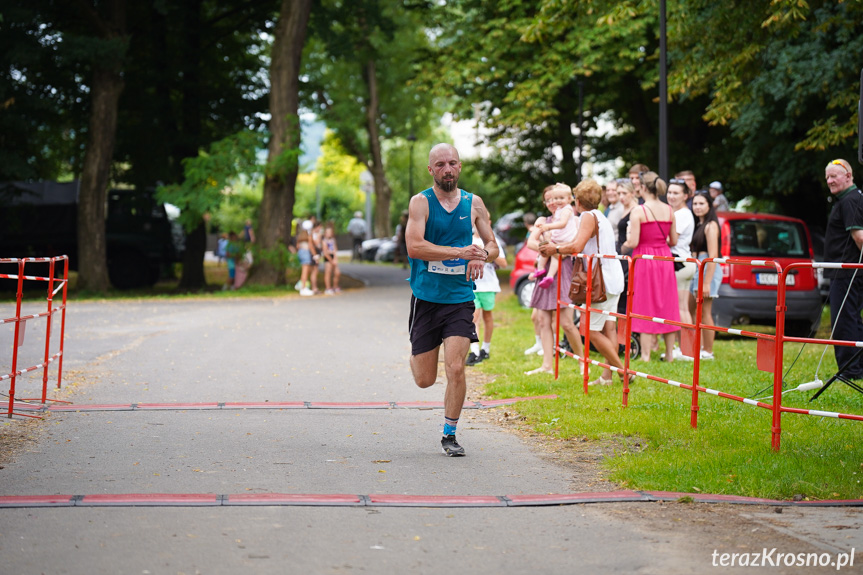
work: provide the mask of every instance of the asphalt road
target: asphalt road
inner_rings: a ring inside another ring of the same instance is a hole
[[[0,509],[0,573],[413,573],[696,573],[711,570],[711,552],[772,545],[786,551],[835,552],[863,544],[857,510],[792,510],[778,527],[769,508],[717,506],[686,511],[653,503],[511,508],[279,507],[91,507]],[[584,490],[570,470],[477,412],[465,411],[458,432],[468,457],[451,459],[440,454],[439,441],[443,415],[440,409],[318,410],[190,410],[54,413],[37,425],[8,424],[36,437],[0,469],[0,495],[166,493],[260,494],[265,493],[457,495],[499,495],[565,493]],[[263,299],[72,303],[67,314],[64,398],[79,404],[210,402],[369,402],[442,401],[443,384],[422,391],[413,384],[408,366],[407,318],[410,293],[403,270],[373,265],[345,265],[345,271],[364,280],[368,286],[332,297]],[[35,326],[30,326],[20,362],[37,361],[45,346]],[[41,379],[21,377],[18,396],[36,394]],[[0,351],[11,349],[11,335],[0,330]],[[804,573],[812,570],[778,567],[770,573]],[[730,572],[759,572],[748,567]]]

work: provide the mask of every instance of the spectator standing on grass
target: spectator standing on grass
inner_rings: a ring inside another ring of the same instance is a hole
[[[640,175],[649,171],[649,167],[644,164],[637,163],[630,167],[627,173],[634,192],[636,199],[640,203],[642,203],[641,196],[641,189],[642,185]]]
[[[694,173],[690,170],[684,170],[675,174],[674,179],[681,179],[685,181],[687,190],[687,197],[686,204],[688,208],[692,209],[692,200],[697,190],[697,182]]]
[[[557,289],[534,289],[530,305],[533,310],[531,317],[535,327],[535,333],[539,334],[542,345],[542,363],[540,367],[525,372],[526,376],[544,373],[553,373],[554,358],[557,336],[554,327],[554,317],[557,307]],[[567,307],[561,307],[560,314],[560,324],[566,335],[574,354],[583,357],[584,353],[581,337],[574,323],[573,317],[574,309]],[[570,286],[573,264],[571,257],[563,257],[559,267],[558,274],[563,286]],[[541,233],[539,225],[543,219],[539,218],[527,242],[528,247],[536,252],[540,250],[539,242]],[[563,305],[571,303],[568,289],[562,289],[560,294]],[[544,201],[549,202],[551,198],[551,193],[555,186],[550,186],[544,189]],[[552,250],[549,255],[545,257],[547,267],[551,259],[556,259],[559,255]]]
[[[620,199],[618,191],[618,183],[616,180],[612,180],[606,184],[606,196],[609,203],[604,212],[604,214],[614,230],[615,230],[624,213],[624,207]]]
[[[411,197],[406,237],[411,266],[410,283],[412,292],[409,331],[412,350],[410,365],[416,385],[421,388],[429,388],[437,381],[439,353],[443,344],[447,383],[444,399],[444,425],[441,448],[446,456],[462,456],[466,453],[456,440],[457,425],[466,395],[465,362],[470,343],[479,341],[474,324],[473,282],[483,276],[484,264],[495,261],[499,254],[486,207],[481,198],[458,188],[458,181],[462,167],[457,150],[451,145],[442,143],[434,146],[429,153],[428,171],[434,182],[433,186]],[[472,227],[477,229],[485,247],[473,245]]]
[[[655,172],[648,172],[641,175],[643,204],[631,212],[630,227],[625,245],[633,250],[633,255],[671,256],[670,246],[677,243],[677,232],[673,209],[658,199],[666,192],[666,184]],[[633,275],[629,280],[635,282],[631,308],[634,313],[646,316],[679,321],[677,298],[668,298],[669,294],[676,294],[676,282],[673,262],[641,259],[635,263]],[[634,318],[632,322],[632,330],[641,334],[642,359],[648,362],[658,334],[664,335],[666,347],[665,361],[674,361],[672,355],[674,332],[679,330],[678,326]]]
[[[666,196],[669,205],[674,211],[678,239],[676,244],[672,249],[672,254],[677,257],[688,258],[692,256],[690,246],[695,227],[695,219],[691,211],[686,205],[688,190],[685,180],[674,178],[669,183]],[[685,262],[680,269],[675,271],[676,278],[680,321],[684,323],[693,324],[690,309],[690,301],[692,297],[690,290],[691,281],[697,271],[697,265],[693,262]],[[675,346],[672,352],[674,359],[693,360],[690,356],[683,355],[679,347]],[[682,331],[677,333],[677,338],[681,337]]]
[[[714,181],[709,186],[709,192],[712,199],[715,211],[722,212],[730,211],[730,205],[724,193],[723,185],[718,181]]]
[[[335,222],[329,221],[325,227],[322,245],[322,254],[324,262],[324,273],[325,295],[333,295],[341,291],[339,286],[340,272],[338,261],[338,248],[335,233]]]
[[[694,197],[692,203],[692,210],[696,219],[696,223],[691,244],[691,252],[696,259],[716,258],[720,256],[720,237],[721,233],[718,219],[709,194],[705,192],[699,192]],[[718,293],[723,275],[715,263],[708,263],[703,266],[702,309],[701,325],[713,326],[712,307],[713,300],[718,297]],[[702,348],[699,353],[702,360],[714,360],[713,347],[716,332],[710,329],[703,329],[702,334]],[[695,297],[698,293],[698,275],[692,278],[690,291]],[[690,311],[694,318],[696,311],[696,303],[695,299],[690,299]]]
[[[507,266],[505,253],[501,248],[498,240],[499,255],[493,262],[485,264],[482,276],[475,280],[474,297],[475,310],[473,320],[478,336],[480,332],[480,321],[482,321],[482,346],[477,342],[471,343],[466,365],[475,365],[490,358],[490,346],[494,327],[493,312],[496,296],[500,291],[500,285],[496,270]],[[485,244],[475,227],[473,233],[473,244],[482,248]]]
[[[581,253],[588,255],[594,254],[617,255],[615,247],[615,234],[613,228],[598,207],[601,190],[598,184],[592,179],[584,179],[574,189],[577,210],[580,215],[580,223],[577,235],[572,242],[561,245],[547,244],[539,249],[546,254],[560,253],[566,255]],[[590,315],[590,342],[603,356],[609,364],[622,370],[624,366],[619,357],[616,326],[616,318],[593,311]],[[603,302],[590,302],[591,309],[613,312],[617,311],[619,296],[624,291],[624,278],[620,262],[615,259],[599,257],[607,299]],[[599,378],[589,383],[589,385],[609,385],[613,382],[611,369],[604,368]],[[587,259],[590,266],[595,260]]]
[[[532,310],[531,320],[534,325],[535,337],[535,343],[524,351],[525,356],[535,354],[542,355],[543,349],[540,335],[537,330],[533,315],[536,310]],[[529,238],[538,220],[536,215],[532,212],[528,212],[523,215],[523,224],[524,222],[526,232],[525,241]]]
[[[226,258],[228,241],[228,234],[222,233],[217,241],[217,245],[216,252],[217,261],[220,265]]]
[[[228,234],[227,243],[225,248],[226,260],[227,264],[228,278],[223,290],[232,289],[236,288],[235,284],[236,272],[237,266],[243,255],[243,249],[236,233],[232,231]]]
[[[367,229],[365,220],[362,217],[362,212],[358,211],[353,213],[353,218],[349,221],[347,229],[352,238],[352,256],[351,261],[362,260],[362,243],[365,239]]]
[[[558,183],[544,196],[547,207],[552,214],[543,222],[535,225],[541,232],[541,243],[549,241],[559,244],[572,241],[578,231],[578,219],[572,206],[572,192],[570,187],[564,184]],[[548,258],[541,255],[537,265],[538,269],[532,275],[532,279],[538,280],[535,287],[541,289],[548,289],[555,285],[554,282],[558,272],[558,262],[556,258]]]
[[[243,233],[244,242],[248,244],[254,244],[256,240],[252,222],[250,219],[247,219],[244,224]]]
[[[313,224],[311,220],[307,220],[302,222],[297,234],[297,253],[301,266],[301,276],[296,287],[301,296],[314,296],[317,284],[317,266],[316,261],[317,253],[311,238]],[[311,280],[311,288],[308,282]]]
[[[407,247],[405,238],[405,234],[408,218],[408,212],[406,210],[401,213],[400,219],[395,231],[396,241],[396,248],[394,254],[394,264],[402,263],[403,268],[407,268]]]
[[[863,196],[854,183],[851,165],[842,158],[830,162],[825,169],[826,182],[834,201],[828,220],[824,243],[825,250],[824,257],[826,262],[853,263],[863,263]],[[863,306],[863,274],[860,270],[842,269],[824,269],[824,276],[831,278],[829,295],[832,329],[831,339],[851,341],[863,341],[863,322],[860,317]],[[856,353],[855,347],[833,346],[837,365],[846,379],[863,379],[863,362],[859,358],[849,365],[844,366]]]

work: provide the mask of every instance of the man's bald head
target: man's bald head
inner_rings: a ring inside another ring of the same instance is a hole
[[[461,164],[458,153],[455,147],[446,143],[441,143],[434,146],[429,153],[429,160],[428,171],[432,176],[436,186],[440,191],[447,192],[451,192],[457,189],[458,180],[461,169]]]
[[[433,164],[432,158],[441,152],[451,152],[455,154],[456,158],[460,158],[457,149],[453,145],[446,143],[439,143],[434,146],[430,151],[429,156],[429,165]]]

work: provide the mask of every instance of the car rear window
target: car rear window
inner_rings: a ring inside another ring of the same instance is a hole
[[[731,255],[744,256],[799,257],[808,257],[808,247],[805,241],[806,237],[802,225],[798,223],[774,220],[739,220],[729,222],[731,229]]]

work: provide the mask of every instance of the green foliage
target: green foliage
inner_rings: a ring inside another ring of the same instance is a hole
[[[116,177],[137,187],[151,187],[157,182],[178,183],[183,177],[182,158],[196,156],[198,151],[211,143],[247,128],[260,129],[265,125],[261,114],[267,111],[268,89],[266,73],[268,41],[268,25],[279,7],[275,0],[249,2],[245,0],[202,0],[194,2],[127,2],[129,29],[131,37],[126,65],[125,88],[121,97],[115,158],[124,168]]]
[[[258,169],[256,158],[256,151],[262,144],[261,134],[246,130],[213,143],[207,151],[201,150],[197,157],[184,159],[183,163],[185,178],[181,184],[161,186],[157,189],[157,197],[160,201],[173,204],[181,209],[179,221],[187,232],[194,230],[201,222],[204,215],[217,209],[222,203],[226,188],[242,175],[252,176]]]
[[[734,169],[755,174],[769,196],[777,199],[784,212],[822,223],[828,206],[818,197],[823,195],[823,166],[834,157],[851,157],[856,135],[856,106],[858,98],[859,63],[863,58],[863,3],[853,2],[767,0],[746,4],[713,3],[706,0],[691,0],[680,5],[681,12],[670,30],[670,89],[681,97],[697,94],[709,94],[711,100],[705,111],[705,119],[712,124],[728,125],[742,146]],[[728,34],[733,29],[743,33]]]
[[[348,154],[332,131],[327,130],[321,145],[321,154],[317,161],[316,170],[312,173],[299,175],[297,181],[296,201],[293,212],[298,218],[314,214],[319,216],[322,221],[335,221],[337,231],[344,231],[354,211],[364,209],[364,196],[359,186],[359,175],[365,169],[353,156]]]
[[[514,408],[536,432],[567,440],[599,440],[608,456],[603,464],[612,480],[627,488],[729,494],[786,499],[801,493],[816,499],[860,498],[863,493],[858,445],[863,438],[863,426],[860,422],[785,413],[782,418],[781,452],[771,451],[771,411],[704,393],[699,394],[698,428],[690,428],[691,391],[640,378],[630,386],[629,407],[622,408],[622,388],[616,375],[612,387],[591,387],[588,395],[583,394],[582,381],[573,359],[561,359],[559,380],[550,375],[524,376],[524,371],[538,366],[539,358],[523,356],[522,350],[533,342],[533,330],[528,311],[519,307],[513,296],[500,298],[495,308],[494,355],[476,369],[497,375],[485,390],[495,397],[558,394],[558,399],[521,403]],[[771,395],[772,374],[756,370],[756,345],[753,339],[719,334],[714,350],[717,360],[701,363],[701,385],[744,397]],[[813,404],[807,402],[812,393],[790,392],[783,397],[783,406],[863,414],[863,396],[836,383]],[[822,379],[837,368],[830,348],[819,369],[818,365],[824,347],[809,345],[785,377],[789,388],[811,380],[817,369]],[[692,382],[693,363],[631,362],[632,369],[686,383]],[[801,345],[786,344],[785,367],[788,371]],[[828,337],[829,322],[824,322],[818,337]],[[591,367],[591,380],[599,376],[599,368]]]
[[[227,188],[217,209],[213,214],[213,222],[218,230],[225,232],[233,231],[240,234],[247,220],[255,221],[261,201],[263,189],[263,181],[259,179],[248,181],[243,177],[239,177]]]

